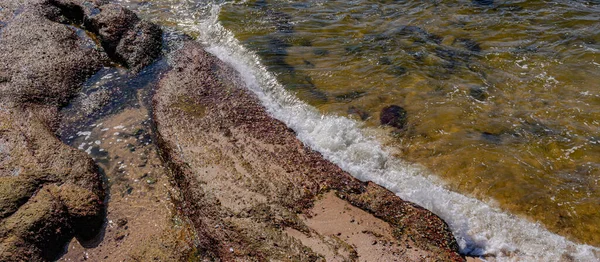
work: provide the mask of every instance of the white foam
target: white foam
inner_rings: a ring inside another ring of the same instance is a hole
[[[290,94],[278,83],[276,79],[261,63],[256,54],[243,47],[233,35],[218,23],[219,5],[213,5],[205,14],[209,15],[202,20],[196,20],[193,15],[180,15],[181,19],[179,25],[187,30],[199,32],[198,40],[207,46],[207,50],[236,69],[241,75],[250,90],[256,94],[272,116],[282,121],[296,132],[301,140],[310,147],[320,152],[328,159],[361,180],[370,180],[389,189],[404,199],[414,202],[430,210],[440,216],[449,224],[459,243],[461,252],[472,255],[491,255],[502,261],[558,261],[572,259],[579,261],[598,261],[600,256],[600,249],[591,246],[577,244],[550,232],[540,225],[512,215],[478,200],[445,189],[440,181],[422,168],[391,157],[375,138],[364,135],[359,124],[348,118],[330,115],[323,115]],[[186,11],[179,6],[178,12]],[[187,21],[184,17],[190,17]]]

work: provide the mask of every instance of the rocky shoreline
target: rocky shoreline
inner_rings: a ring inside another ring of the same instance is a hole
[[[98,144],[116,140],[114,146],[106,146],[109,155],[132,160],[137,149],[143,162],[125,173],[113,168],[117,157],[107,158],[105,163],[63,143],[56,135],[63,121],[62,109],[77,95],[83,83],[103,67],[120,67],[135,75],[159,57],[163,43],[161,30],[158,26],[140,19],[131,11],[103,1],[65,0],[9,0],[0,5],[0,261],[32,261],[97,259],[114,260],[297,260],[304,261],[333,260],[463,261],[456,242],[446,223],[432,213],[414,204],[403,200],[378,185],[357,180],[299,141],[292,130],[270,116],[254,95],[248,91],[233,69],[205,51],[201,45],[191,40],[180,40],[179,48],[169,55],[169,68],[157,83],[151,104],[123,111],[103,120],[116,123],[126,122],[137,128],[130,136],[136,138],[146,131],[151,138],[149,143],[121,147],[116,144],[119,139],[101,135]],[[158,190],[150,181],[144,186],[115,183],[115,177],[129,181],[149,180],[148,174],[154,172],[153,181],[165,182]],[[139,126],[145,114],[149,115],[151,124]],[[121,197],[112,197],[121,186],[126,189]],[[97,240],[95,245],[80,245],[92,239]],[[176,228],[170,218],[180,218]],[[134,207],[139,209],[135,214],[127,211]],[[161,218],[153,218],[152,213],[161,214]],[[153,202],[149,198],[164,199]]]

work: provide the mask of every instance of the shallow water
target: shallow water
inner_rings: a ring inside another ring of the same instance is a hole
[[[383,107],[393,104],[403,106],[408,111],[408,122],[404,129],[395,131],[392,146],[400,149],[399,157],[427,166],[446,181],[450,189],[484,199],[494,199],[503,208],[541,222],[553,231],[584,243],[600,245],[600,184],[600,29],[600,4],[587,1],[496,1],[492,5],[476,4],[482,1],[362,1],[314,1],[306,3],[283,1],[256,1],[226,6],[220,16],[221,22],[252,50],[256,51],[269,68],[287,88],[325,113],[334,113],[364,120],[368,126],[379,125],[379,113]]]
[[[208,46],[210,51],[236,68],[274,116],[294,129],[302,140],[357,177],[382,184],[402,197],[427,207],[448,221],[465,253],[504,257],[590,260],[598,257],[598,249],[572,243],[546,229],[577,242],[599,246],[600,214],[595,210],[600,202],[598,179],[600,175],[600,119],[599,10],[599,3],[579,1],[548,1],[532,3],[521,1],[496,1],[492,5],[477,4],[485,1],[384,1],[319,2],[253,1],[215,5],[190,1],[156,1],[149,2],[122,2],[151,19],[194,35]],[[374,129],[377,139],[363,134],[378,126],[380,109],[391,104],[401,105],[408,111],[408,121],[404,130]],[[289,96],[289,92],[316,107],[318,112]],[[407,163],[403,159],[426,166],[431,172]],[[465,195],[484,200],[486,204]],[[512,214],[499,210],[496,205]]]

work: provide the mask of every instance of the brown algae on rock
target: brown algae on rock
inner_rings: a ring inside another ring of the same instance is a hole
[[[171,177],[182,194],[178,204],[196,229],[200,242],[197,249],[204,251],[204,258],[229,260],[240,259],[282,259],[317,260],[331,255],[331,250],[338,250],[345,245],[351,246],[356,244],[321,233],[300,217],[308,216],[317,199],[328,192],[336,192],[341,201],[364,210],[363,212],[391,228],[388,232],[397,243],[409,236],[412,242],[409,246],[417,248],[422,252],[415,260],[464,260],[457,252],[458,246],[447,225],[438,217],[423,208],[402,200],[389,191],[374,184],[360,182],[300,142],[292,131],[280,122],[270,117],[254,95],[243,87],[243,82],[222,62],[206,52],[197,43],[187,42],[174,56],[171,70],[161,79],[153,101],[158,141],[162,157],[169,168]],[[339,244],[313,246],[314,250],[308,247],[316,235],[316,242],[326,238]],[[371,248],[366,248],[371,252],[392,256],[394,252],[389,249],[375,251]],[[191,109],[197,106],[204,109],[202,115]],[[355,258],[352,251],[342,257]],[[316,253],[320,246],[323,253]]]

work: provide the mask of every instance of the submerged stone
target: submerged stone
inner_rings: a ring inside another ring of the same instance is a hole
[[[387,72],[391,74],[399,77],[404,75],[407,73],[407,69],[404,67],[397,65],[396,65],[388,68]]]
[[[488,95],[484,87],[471,87],[469,90],[469,95],[473,98],[480,101],[484,101],[487,99]]]
[[[502,142],[502,140],[499,134],[495,134],[488,132],[484,132],[481,134],[481,138],[486,141],[491,143],[498,144]]]
[[[369,112],[364,109],[359,107],[351,106],[352,107],[348,108],[347,113],[351,115],[357,115],[360,119],[364,121],[368,119],[370,116]]]
[[[338,95],[335,96],[336,101],[344,102],[348,102],[357,99],[366,95],[366,92],[362,91],[353,91],[351,92]]]
[[[381,125],[386,125],[401,129],[404,127],[407,121],[407,111],[403,108],[399,106],[395,105],[391,105],[383,108],[380,115],[380,121]]]

